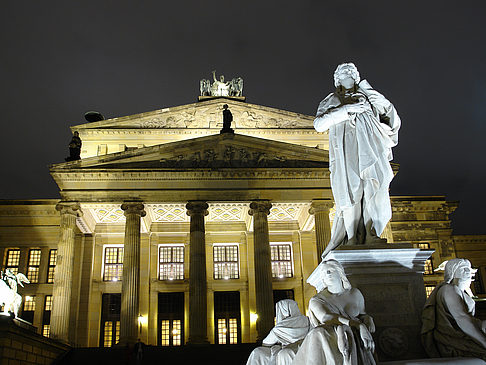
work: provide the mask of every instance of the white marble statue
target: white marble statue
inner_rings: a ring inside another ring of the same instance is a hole
[[[17,289],[18,285],[23,287],[23,283],[31,283],[24,274],[20,273],[15,274],[8,269],[6,269],[5,272],[1,272],[0,276],[0,305],[3,305],[3,314],[7,316],[9,312],[12,313],[17,317],[22,301],[22,297],[17,293]]]
[[[302,340],[309,331],[309,319],[300,313],[297,303],[294,300],[287,299],[279,301],[276,305],[276,325],[263,341],[263,346],[256,348],[250,355],[246,365],[289,365],[294,357]]]
[[[371,334],[376,330],[372,317],[365,313],[365,305],[363,296],[357,288],[352,288],[340,263],[335,260],[322,261],[307,281],[316,288],[318,292],[309,302],[309,318],[313,328],[306,336],[291,365],[360,364],[376,364],[374,353],[375,345]]]
[[[431,357],[455,357],[460,356],[477,358],[486,360],[486,322],[474,318],[475,308],[475,302],[467,293],[475,272],[471,267],[471,263],[466,259],[456,258],[448,261],[445,266],[444,281],[436,287],[427,300],[422,315],[422,342],[427,353]]]
[[[211,84],[210,80],[204,79],[200,80],[200,96],[224,96],[243,97],[243,80],[241,77],[237,77],[228,82],[225,81],[224,75],[220,75],[219,81],[216,76],[216,71],[212,71],[213,83]]]
[[[329,153],[331,185],[336,207],[336,213],[332,229],[331,239],[322,256],[326,257],[327,253],[342,244],[381,243],[380,236],[391,217],[391,207],[388,190],[393,176],[393,172],[389,162],[392,158],[392,148],[398,144],[398,132],[401,122],[393,105],[381,94],[372,88],[366,80],[361,80],[357,69],[353,63],[345,63],[338,66],[334,74],[336,91],[328,95],[319,105],[314,123],[315,129],[319,132],[329,131]]]
[[[213,79],[213,83],[211,86],[211,95],[214,96],[229,96],[230,90],[230,83],[224,81],[224,75],[220,75],[220,80],[217,80],[216,75],[216,71],[212,71]]]

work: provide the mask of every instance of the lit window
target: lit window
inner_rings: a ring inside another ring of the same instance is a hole
[[[435,286],[431,285],[426,285],[425,288],[426,293],[426,297],[428,298],[435,288]]]
[[[182,335],[181,320],[161,320],[161,346],[180,346],[182,343]],[[172,344],[171,342],[172,339]]]
[[[165,245],[159,247],[159,280],[184,280],[184,246],[171,246]]]
[[[44,306],[44,310],[42,322],[43,323],[42,328],[42,332],[43,336],[48,337],[49,337],[50,331],[50,322],[52,306],[52,295],[46,295],[45,298]]]
[[[48,323],[47,325],[43,325],[42,330],[42,335],[46,337],[49,337],[50,335],[50,326]]]
[[[214,279],[239,279],[238,256],[238,245],[215,245],[213,255],[214,253]]]
[[[424,268],[424,274],[427,275],[432,275],[434,274],[433,263],[431,258],[430,258],[426,260]],[[419,245],[418,243],[418,248],[423,249],[430,249],[430,245],[427,243],[420,243]]]
[[[48,270],[47,275],[47,283],[54,283],[54,274],[55,268],[57,261],[57,249],[51,249],[49,252]]]
[[[8,249],[7,251],[7,255],[6,264],[5,268],[10,270],[12,273],[16,274],[18,273],[20,257],[20,250],[18,249]]]
[[[24,306],[23,308],[24,312],[27,311],[35,311],[35,296],[32,296],[26,295],[24,299]]]
[[[229,321],[229,343],[232,344],[237,344],[238,342],[238,330],[237,319],[235,318],[230,318]]]
[[[238,344],[238,322],[236,318],[227,318],[229,319],[222,318],[218,318],[217,322],[218,330],[218,344]]]
[[[28,266],[27,273],[27,277],[31,284],[32,283],[38,283],[39,281],[39,271],[41,255],[41,250],[39,249],[31,249],[29,252]]]
[[[227,335],[226,321],[224,318],[220,318],[219,320],[218,318],[218,344],[226,344],[226,333]]]
[[[115,343],[116,345],[119,341],[120,335],[120,321],[116,321],[115,328]]]
[[[103,281],[117,281],[122,280],[123,268],[123,261],[124,249],[121,245],[120,247],[105,247],[104,262],[104,270]]]
[[[106,321],[104,324],[104,347],[111,347],[112,345],[112,336],[113,326],[113,322],[109,321]]]
[[[289,278],[293,276],[292,265],[291,244],[270,244],[271,252],[272,276],[274,278]]]

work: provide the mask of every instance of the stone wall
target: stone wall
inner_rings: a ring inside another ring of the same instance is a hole
[[[48,338],[42,336],[36,333],[36,329],[25,322],[4,316],[0,316],[0,363],[4,365],[19,364],[51,364],[57,359],[61,357],[69,351],[70,347]]]

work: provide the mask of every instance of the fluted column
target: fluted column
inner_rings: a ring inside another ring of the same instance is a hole
[[[189,279],[189,337],[188,342],[191,344],[201,344],[208,343],[207,334],[207,289],[206,266],[205,239],[205,227],[204,218],[208,213],[208,204],[203,201],[191,201],[186,204],[187,213],[190,217],[190,256]]]
[[[51,314],[51,329],[50,336],[60,341],[67,343],[69,342],[69,328],[71,305],[72,279],[73,273],[75,228],[76,226],[76,218],[82,215],[79,204],[75,202],[61,202],[56,205],[56,209],[60,212],[61,218],[60,233],[57,251],[57,264],[55,268],[53,290],[53,306]]]
[[[274,326],[274,313],[271,260],[271,253],[269,241],[268,220],[268,215],[272,206],[271,202],[265,201],[255,201],[250,204],[249,214],[253,216],[254,244],[255,289],[256,293],[256,309],[258,316],[256,324],[257,334],[257,341],[262,341]]]
[[[321,257],[324,250],[331,238],[331,227],[329,217],[329,212],[333,205],[333,201],[329,200],[316,200],[318,199],[312,201],[309,213],[315,216],[315,232],[316,236],[317,256],[319,262],[321,261]]]
[[[125,344],[136,343],[138,338],[139,295],[140,267],[140,237],[141,217],[145,216],[144,205],[140,202],[126,202],[120,206],[126,216],[124,245],[123,272],[122,282],[121,305],[120,330],[120,344]]]

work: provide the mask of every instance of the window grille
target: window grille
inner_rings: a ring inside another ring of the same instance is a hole
[[[123,268],[123,261],[124,249],[121,245],[117,247],[105,247],[104,258],[104,268],[103,281],[118,281],[122,280]]]
[[[180,246],[159,246],[159,280],[184,280],[184,246],[182,245]]]
[[[47,275],[47,283],[54,283],[54,274],[55,268],[57,261],[57,249],[51,249],[49,252],[48,270]]]
[[[20,254],[20,249],[8,249],[7,252],[7,256],[5,268],[10,270],[12,273],[17,274],[19,270]]]
[[[35,307],[35,296],[26,295],[24,298],[23,303],[23,309],[22,313],[21,318],[28,322],[32,323],[33,322]]]
[[[434,273],[432,258],[430,258],[426,260],[424,268],[424,275],[433,275]],[[423,249],[430,249],[430,247],[429,243],[419,243],[418,246],[418,248]]]
[[[45,298],[44,307],[42,331],[43,336],[48,337],[49,337],[50,333],[50,321],[52,306],[52,295],[46,295]]]
[[[30,249],[29,252],[28,266],[27,273],[27,277],[31,284],[32,283],[38,283],[39,281],[39,271],[41,256],[41,250],[39,249]]]
[[[435,288],[435,286],[433,285],[425,285],[426,297],[428,298],[432,292]]]
[[[216,245],[213,247],[214,269],[214,279],[239,279],[238,254],[238,245]]]
[[[184,337],[183,332],[184,306],[184,292],[172,292],[170,293],[159,293],[158,300],[158,313],[159,335],[158,342],[160,346],[182,346]]]
[[[239,292],[214,292],[214,302],[215,332],[215,342],[218,344],[236,344],[241,342],[241,329],[240,306],[240,297]]]
[[[293,277],[292,262],[292,251],[291,244],[270,244],[271,251],[271,255],[272,275],[273,278],[288,278]]]
[[[109,347],[113,346],[119,342],[120,330],[121,299],[121,294],[103,294],[102,299],[101,327],[100,330],[100,346],[105,347]]]

